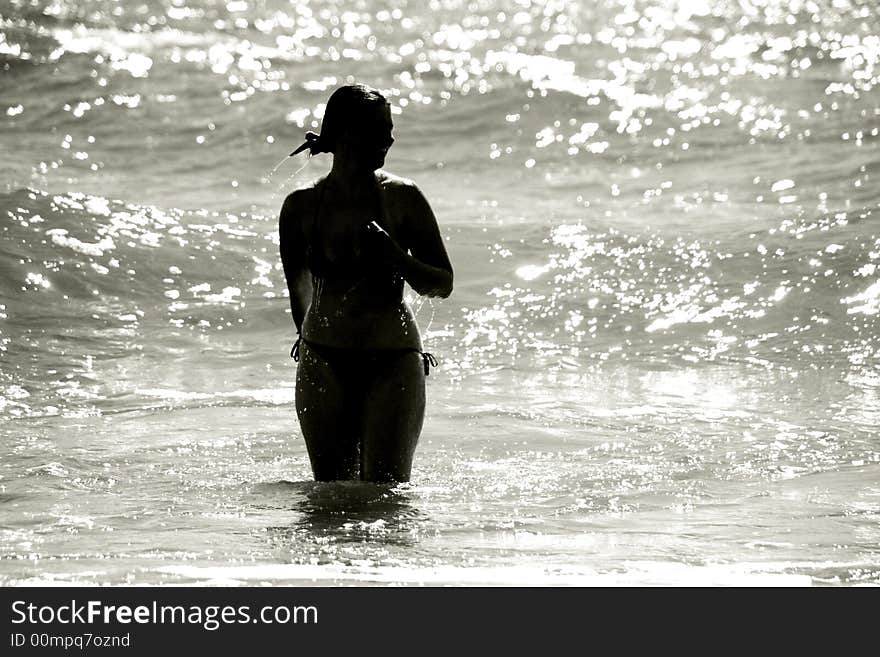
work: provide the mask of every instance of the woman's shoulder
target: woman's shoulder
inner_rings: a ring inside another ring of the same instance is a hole
[[[380,170],[377,174],[382,190],[386,218],[392,226],[397,226],[399,234],[409,236],[402,238],[406,241],[415,235],[419,235],[432,226],[436,226],[436,221],[429,203],[419,188],[413,180],[405,178]]]
[[[285,198],[282,208],[288,208],[295,209],[299,208],[305,204],[314,203],[314,199],[321,183],[325,177],[303,184],[289,193]]]
[[[411,179],[396,175],[387,171],[381,170],[377,170],[376,175],[380,185],[387,199],[395,203],[408,205],[414,203],[424,202],[424,197],[421,191],[415,182]]]
[[[416,183],[411,179],[402,177],[387,171],[380,169],[376,171],[377,179],[382,187],[387,190],[396,191],[405,193],[418,189]]]
[[[305,214],[313,212],[317,202],[317,193],[323,177],[316,180],[302,185],[288,194],[285,199],[282,205],[280,216],[282,224],[295,222]]]

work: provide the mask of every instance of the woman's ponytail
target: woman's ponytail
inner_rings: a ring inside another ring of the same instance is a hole
[[[311,155],[316,155],[323,152],[328,152],[324,147],[320,135],[308,130],[305,136],[305,142],[290,154],[291,157],[307,149],[308,149]]]

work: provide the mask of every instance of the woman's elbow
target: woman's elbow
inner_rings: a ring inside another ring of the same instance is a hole
[[[451,295],[453,288],[453,278],[451,272],[440,280],[436,281],[434,285],[426,286],[421,289],[416,289],[416,292],[423,296],[439,298],[447,298]]]
[[[450,271],[447,276],[445,276],[443,281],[433,290],[433,296],[445,299],[449,297],[453,290],[453,276]]]
[[[434,289],[429,296],[445,299],[451,295],[452,291],[452,286],[450,285],[445,287]]]

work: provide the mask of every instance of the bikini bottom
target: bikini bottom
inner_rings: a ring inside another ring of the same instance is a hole
[[[431,367],[437,367],[438,363],[435,357],[429,352],[423,352],[413,347],[405,347],[384,349],[372,348],[346,348],[334,347],[315,343],[298,337],[291,350],[290,355],[295,362],[299,362],[299,353],[300,343],[304,342],[308,347],[322,358],[331,368],[340,372],[346,372],[359,369],[369,363],[380,364],[383,360],[392,359],[407,353],[418,353],[422,358],[425,376],[429,375]]]

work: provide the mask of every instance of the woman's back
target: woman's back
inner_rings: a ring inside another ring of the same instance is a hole
[[[312,278],[312,296],[302,325],[302,334],[305,339],[328,346],[378,348],[412,347],[421,349],[421,342],[412,312],[403,300],[404,278],[393,266],[383,259],[367,226],[374,221],[403,249],[407,251],[405,223],[406,217],[398,213],[389,214],[388,208],[397,209],[401,204],[394,199],[404,181],[379,171],[373,195],[353,199],[334,194],[325,178],[291,195],[290,219],[294,222],[292,239],[299,241],[305,264]]]
[[[452,288],[452,269],[432,210],[414,183],[379,170],[393,140],[390,107],[378,91],[357,85],[337,89],[327,103],[320,135],[307,134],[306,143],[296,151],[333,152],[333,168],[325,178],[286,197],[279,224],[281,257],[288,284],[293,319],[300,336],[292,353],[297,360],[296,409],[317,480],[356,479],[375,481],[409,481],[414,451],[421,431],[425,406],[425,378],[435,358],[423,352],[416,320],[403,298],[404,281],[419,294],[447,297]]]

